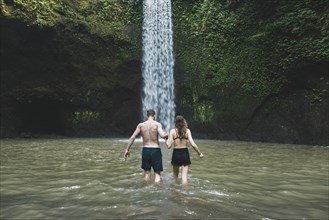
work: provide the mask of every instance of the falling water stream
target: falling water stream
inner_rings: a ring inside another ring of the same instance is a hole
[[[171,125],[173,121],[175,112],[174,93],[174,85],[173,70],[174,64],[172,31],[171,10],[171,0],[144,0],[143,9],[143,65],[142,69],[143,77],[143,83],[142,106],[143,104],[142,115],[144,116],[147,109],[151,108],[155,110],[157,120],[162,123],[165,131],[169,131]]]

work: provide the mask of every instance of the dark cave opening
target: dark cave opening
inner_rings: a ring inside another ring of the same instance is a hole
[[[50,101],[41,101],[39,100],[34,102],[22,104],[19,107],[21,121],[20,128],[20,133],[43,134],[51,134],[60,135],[64,134],[63,111],[59,103]]]

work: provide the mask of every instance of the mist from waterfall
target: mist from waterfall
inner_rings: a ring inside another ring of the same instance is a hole
[[[163,129],[168,132],[173,123],[175,112],[174,82],[173,73],[174,64],[173,47],[173,36],[171,14],[171,0],[144,0],[143,5],[143,53],[142,68],[143,80],[142,103],[142,116],[145,118],[146,110],[151,108],[156,111],[156,120],[163,124]]]

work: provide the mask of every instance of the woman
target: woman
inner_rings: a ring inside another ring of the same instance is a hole
[[[202,159],[203,155],[195,143],[192,137],[190,129],[188,129],[187,123],[182,115],[178,115],[175,119],[175,128],[170,131],[169,137],[166,142],[167,148],[170,149],[173,142],[174,143],[174,147],[171,164],[173,165],[173,173],[174,177],[178,178],[179,171],[179,167],[182,167],[182,184],[188,183],[187,182],[188,170],[191,163],[189,155],[189,152],[187,148],[187,142],[189,141],[193,148],[198,154]]]

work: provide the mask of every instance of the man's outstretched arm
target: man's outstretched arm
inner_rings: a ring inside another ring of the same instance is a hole
[[[126,149],[125,150],[124,157],[126,160],[128,156],[129,158],[130,153],[130,149],[136,138],[139,134],[141,130],[140,127],[140,123],[136,128],[136,129],[130,138],[127,145]]]

